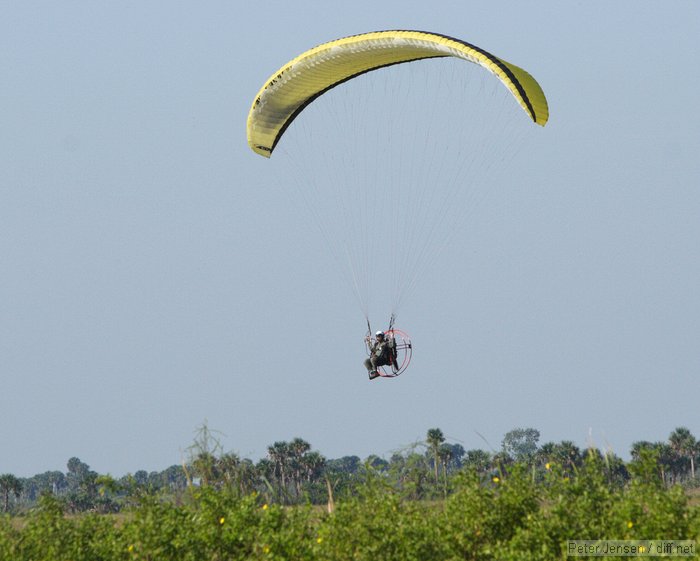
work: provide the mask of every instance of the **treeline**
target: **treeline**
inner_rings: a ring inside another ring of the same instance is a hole
[[[546,463],[541,471],[533,464],[513,462],[497,475],[480,475],[474,467],[465,467],[448,477],[449,495],[441,501],[407,500],[404,489],[383,469],[373,469],[366,462],[352,494],[323,509],[309,504],[289,507],[273,503],[256,491],[243,495],[233,486],[214,484],[190,486],[181,495],[143,494],[132,498],[133,503],[125,513],[116,516],[93,513],[69,515],[66,503],[51,493],[41,496],[38,505],[19,519],[0,515],[0,561],[233,561],[237,560],[342,561],[401,561],[431,559],[502,561],[557,561],[572,554],[570,540],[639,540],[642,555],[660,556],[658,540],[672,541],[673,553],[697,558],[697,544],[700,539],[700,507],[692,505],[681,485],[666,486],[661,479],[657,451],[643,447],[638,458],[626,464],[628,479],[623,486],[613,477],[603,454],[587,451],[580,463]],[[435,481],[435,470],[421,466],[425,479]]]
[[[700,453],[700,443],[687,428],[681,427],[673,431],[666,442],[634,442],[631,451],[632,462],[627,463],[613,453],[592,448],[583,450],[570,441],[539,443],[540,433],[535,429],[515,429],[504,435],[499,451],[465,450],[459,443],[449,443],[439,428],[428,429],[425,440],[387,459],[372,455],[363,460],[357,456],[327,459],[302,438],[276,442],[268,447],[267,456],[256,462],[230,452],[224,452],[216,433],[203,424],[199,429],[187,461],[158,472],[138,471],[118,479],[97,473],[78,458],[68,460],[66,472],[52,471],[22,479],[11,474],[0,475],[0,504],[4,513],[23,514],[38,504],[40,497],[50,495],[60,502],[68,513],[86,512],[113,513],[129,508],[146,496],[161,496],[178,504],[194,487],[224,490],[242,497],[254,494],[269,504],[328,504],[331,510],[336,500],[354,498],[370,477],[378,477],[404,500],[444,499],[454,493],[457,479],[466,471],[474,474],[483,482],[494,482],[507,477],[516,466],[527,469],[534,483],[543,481],[554,468],[565,478],[576,478],[587,459],[596,458],[610,488],[623,489],[631,480],[631,465],[644,457],[654,464],[659,483],[667,488],[679,483],[690,488],[700,485],[695,469]]]

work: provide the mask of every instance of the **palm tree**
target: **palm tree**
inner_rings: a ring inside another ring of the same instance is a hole
[[[571,475],[581,463],[583,458],[580,450],[572,441],[562,441],[558,443],[548,442],[542,445],[536,452],[535,457],[539,465],[545,465],[548,463],[556,463],[560,465],[566,474]]]
[[[443,433],[439,428],[428,429],[426,441],[431,450],[434,464],[435,480],[438,484],[438,473],[439,451],[440,446],[445,440]]]
[[[239,488],[240,473],[241,461],[239,456],[236,453],[230,452],[222,455],[217,461],[218,473],[218,478],[220,483],[225,485],[230,488]]]
[[[302,465],[303,475],[306,482],[309,483],[319,478],[327,461],[318,451],[311,451],[303,456],[302,461]]]
[[[660,478],[662,483],[666,484],[668,472],[673,470],[675,452],[669,445],[663,442],[636,441],[632,444],[631,451],[631,455],[634,462],[643,462],[645,457],[649,457],[652,453],[656,460],[659,471]]]
[[[453,451],[452,447],[448,444],[442,444],[438,450],[438,456],[440,460],[442,466],[443,472],[444,494],[446,497],[447,493],[447,468],[448,464],[453,457]]]
[[[658,451],[658,460],[661,473],[662,482],[667,483],[667,475],[670,471],[672,476],[670,479],[673,479],[673,471],[676,455],[675,453],[669,444],[662,442],[653,443],[653,448]],[[670,482],[673,483],[673,480]]]
[[[634,441],[631,447],[630,453],[632,460],[637,461],[641,459],[643,449],[644,450],[650,450],[654,448],[653,442],[645,441]]]
[[[472,468],[480,475],[487,473],[491,467],[492,463],[492,457],[489,452],[479,449],[473,449],[466,452],[464,461],[462,465]]]
[[[197,476],[200,477],[201,484],[206,486],[215,482],[217,478],[217,470],[218,458],[222,454],[223,450],[221,443],[216,435],[221,434],[220,431],[209,429],[206,419],[195,431],[195,439],[193,443],[188,449],[191,464]]]
[[[604,456],[609,482],[615,485],[619,488],[623,487],[625,483],[629,480],[630,476],[629,472],[625,463],[622,459],[611,451],[607,451]]]
[[[697,450],[698,442],[687,427],[678,427],[673,431],[669,437],[669,445],[678,456],[684,459],[690,460],[691,478],[695,479],[695,468],[694,461]]]
[[[281,498],[286,495],[287,489],[286,473],[290,460],[290,451],[289,444],[285,441],[278,441],[268,447],[268,455],[274,466],[274,473],[278,480],[278,486]]]
[[[290,456],[290,464],[291,469],[297,496],[301,496],[301,490],[303,466],[304,457],[311,448],[310,444],[301,438],[296,437],[289,443],[288,448]]]
[[[0,475],[0,494],[3,500],[3,512],[9,512],[9,501],[11,494],[18,498],[20,496],[23,487],[21,481],[15,476],[11,474]]]
[[[215,483],[217,479],[217,466],[218,460],[211,452],[200,452],[196,457],[192,459],[192,468],[195,475],[200,478],[200,484],[203,486],[207,486]]]

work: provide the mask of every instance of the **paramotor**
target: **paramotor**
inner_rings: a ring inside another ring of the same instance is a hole
[[[498,174],[504,175],[505,163],[512,160],[526,133],[521,130],[533,123],[544,127],[550,115],[542,88],[528,72],[471,43],[442,34],[409,30],[388,30],[355,35],[327,42],[299,54],[270,76],[255,96],[247,118],[247,141],[253,152],[268,158],[278,149],[287,166],[275,173],[283,188],[295,185],[335,258],[342,268],[369,324],[371,299],[387,306],[392,322],[388,332],[396,344],[395,364],[381,369],[383,377],[396,377],[406,370],[412,357],[412,342],[405,332],[391,328],[400,303],[449,241],[458,224],[479,204],[478,190],[483,193]],[[442,74],[428,74],[438,67]]]

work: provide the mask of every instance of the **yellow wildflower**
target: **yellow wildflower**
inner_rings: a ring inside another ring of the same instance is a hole
[[[631,529],[633,526],[634,525],[632,521],[630,521],[627,523],[627,527]]]
[[[494,483],[498,483],[500,482],[500,478],[498,476],[494,476],[492,479],[492,480]]]
[[[219,522],[220,525],[223,525],[225,523],[225,519],[224,517],[220,517]]]
[[[266,545],[262,548],[263,553],[268,554],[270,551],[270,547]]]
[[[318,537],[316,541],[318,544],[322,543],[323,539],[322,537]]]
[[[134,545],[132,544],[130,544],[127,549],[131,554],[134,550]]]
[[[263,510],[267,510],[268,508],[268,504],[266,503],[264,504],[263,504],[262,508]]]
[[[552,469],[551,468],[551,464],[550,463],[546,463],[545,465],[545,469],[548,470]]]

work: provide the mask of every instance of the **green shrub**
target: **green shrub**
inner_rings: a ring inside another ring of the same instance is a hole
[[[317,507],[268,505],[256,493],[244,495],[227,488],[192,488],[176,503],[164,495],[141,495],[128,513],[117,516],[91,513],[68,516],[62,502],[51,494],[41,498],[38,506],[21,519],[0,518],[0,561],[187,561],[290,560],[416,561],[428,559],[521,560],[544,561],[566,558],[566,540],[623,539],[700,539],[700,506],[691,506],[681,486],[663,486],[654,456],[642,454],[630,466],[631,479],[623,486],[610,479],[608,466],[599,454],[591,454],[573,471],[549,462],[542,476],[526,466],[510,465],[505,473],[489,477],[467,468],[451,479],[452,494],[444,501],[407,500],[403,490],[392,485],[389,474],[368,470],[351,495],[337,499],[335,512],[327,514]]]

